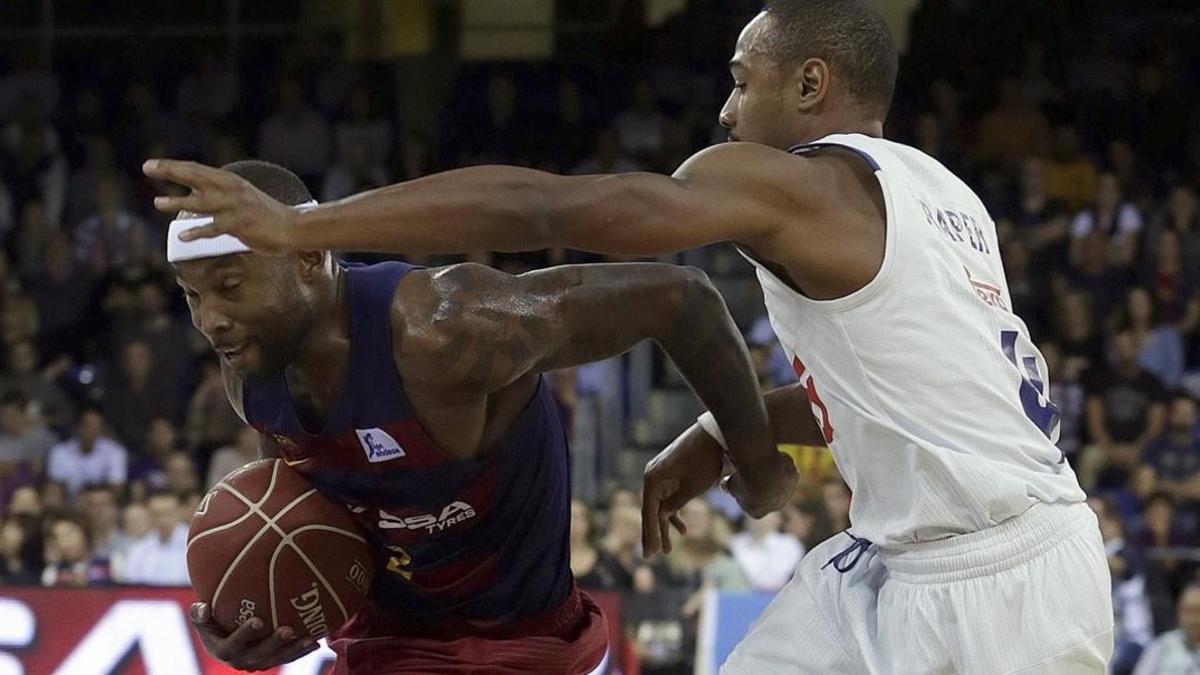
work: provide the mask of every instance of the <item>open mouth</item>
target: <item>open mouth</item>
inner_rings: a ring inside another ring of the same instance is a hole
[[[221,356],[227,360],[232,361],[244,353],[247,347],[247,343],[242,343],[233,347],[221,348],[216,350]]]

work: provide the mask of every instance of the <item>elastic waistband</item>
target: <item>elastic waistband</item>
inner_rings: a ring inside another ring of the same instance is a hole
[[[889,573],[889,579],[914,583],[939,583],[989,575],[1017,566],[1086,531],[1089,523],[1093,529],[1097,527],[1095,515],[1085,503],[1065,504],[1048,504],[1039,502],[1021,514],[986,529],[937,541],[902,545],[878,550],[882,560]]]

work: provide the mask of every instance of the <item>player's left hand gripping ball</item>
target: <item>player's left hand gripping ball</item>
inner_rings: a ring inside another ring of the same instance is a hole
[[[184,232],[180,238],[185,241],[213,237],[224,234],[232,235],[257,252],[264,254],[280,254],[295,250],[292,221],[298,212],[263,193],[245,179],[230,172],[189,161],[150,159],[143,164],[143,172],[150,177],[179,184],[191,189],[191,193],[183,196],[155,196],[154,207],[161,212],[172,213],[182,211],[214,218],[213,222]]]

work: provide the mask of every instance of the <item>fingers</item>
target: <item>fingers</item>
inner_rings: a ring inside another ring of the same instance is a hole
[[[672,551],[672,546],[670,538],[670,529],[668,521],[668,513],[662,509],[661,504],[658,515],[659,523],[659,530],[661,534],[661,540],[662,550],[664,554],[668,554]]]
[[[200,214],[211,213],[212,207],[200,193],[194,192],[188,195],[156,196],[153,203],[156,210],[165,213],[173,213],[184,211]]]
[[[247,652],[250,646],[258,643],[268,636],[263,635],[264,625],[262,619],[255,617],[243,623],[239,626],[215,647],[213,654],[223,661],[232,661]]]
[[[678,513],[671,513],[670,522],[681,535],[687,535],[687,526]]]
[[[643,489],[642,512],[642,532],[643,556],[648,559],[659,552],[662,540],[659,528],[660,524],[658,516],[661,503],[658,484],[647,481]]]
[[[199,239],[210,238],[226,233],[225,227],[215,221],[210,224],[185,230],[179,234],[179,239],[184,242],[188,242]]]
[[[149,159],[143,163],[143,172],[146,176],[179,184],[197,190],[217,184],[226,172],[218,169],[190,161],[159,159]]]

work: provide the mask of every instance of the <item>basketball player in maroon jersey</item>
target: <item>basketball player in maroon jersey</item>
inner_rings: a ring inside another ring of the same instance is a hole
[[[261,432],[265,454],[280,456],[325,494],[350,505],[381,554],[368,605],[329,641],[338,656],[337,673],[591,673],[603,664],[607,632],[597,607],[573,585],[568,564],[569,478],[565,433],[542,372],[617,355],[646,338],[662,346],[728,435],[730,461],[744,470],[731,485],[748,510],[759,515],[780,506],[794,485],[795,467],[776,449],[745,347],[717,292],[700,272],[670,265],[640,264],[565,266],[514,276],[475,264],[425,270],[400,263],[344,266],[323,250],[264,257],[233,238],[186,241],[178,235],[207,219],[184,214],[172,224],[167,250],[196,326],[219,352],[229,400],[246,421]],[[261,669],[296,659],[316,646],[286,626],[268,635],[254,619],[227,635],[216,626],[206,605],[196,606],[192,617],[210,653],[241,669]],[[655,529],[668,527],[667,515],[713,483],[721,470],[720,455],[674,456],[689,468],[656,466],[682,478],[661,482],[656,498],[672,510],[644,514]],[[217,181],[244,181],[283,204],[301,206],[312,200],[302,182],[280,166],[251,161],[228,165]],[[205,175],[190,175],[186,183],[204,193]]]

